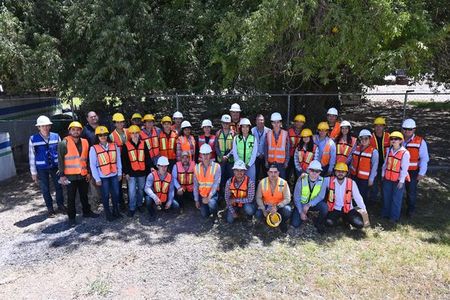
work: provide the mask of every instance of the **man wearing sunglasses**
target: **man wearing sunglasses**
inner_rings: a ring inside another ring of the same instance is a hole
[[[406,188],[407,216],[412,217],[415,211],[415,206],[417,198],[417,188],[418,182],[422,180],[426,174],[429,158],[427,144],[423,138],[415,134],[416,128],[416,122],[412,119],[406,119],[402,125],[402,131],[405,139],[403,145],[410,153],[410,163],[408,171],[411,180],[405,184]]]

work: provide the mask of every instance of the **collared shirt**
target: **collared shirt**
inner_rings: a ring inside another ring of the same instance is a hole
[[[92,176],[96,182],[102,181],[101,180],[101,178],[107,178],[115,176],[122,176],[122,171],[121,156],[120,151],[118,146],[116,144],[116,154],[117,168],[117,172],[109,174],[110,175],[104,175],[98,165],[98,158],[94,146],[90,146],[89,154],[90,168]],[[109,147],[109,142],[105,145],[99,144],[105,151],[108,151]]]
[[[287,165],[289,161],[290,157],[289,153],[290,149],[289,135],[287,131],[286,132],[285,156],[285,160],[284,164]],[[276,132],[272,130],[276,142],[279,138],[281,138],[282,129],[282,127],[278,133],[274,133]],[[264,154],[267,161],[268,155],[268,147],[269,149],[267,138],[266,140]]]
[[[306,203],[313,207],[317,205],[320,201],[324,200],[325,195],[326,191],[326,186],[322,177],[318,177],[316,181],[311,181],[308,175],[308,187],[312,193],[313,190],[316,184],[320,182],[320,178],[322,180],[322,184],[321,189],[318,195],[314,198],[310,199],[310,203]],[[297,208],[299,212],[302,212],[304,204],[301,203],[301,199],[303,186],[303,181],[300,176],[295,186],[294,193],[294,203]]]
[[[258,209],[265,210],[265,205],[262,198],[262,179],[258,185],[256,195],[256,204],[257,202]],[[291,194],[289,186],[286,186],[283,191],[283,200],[276,206],[281,207],[283,207],[287,205],[291,202]],[[286,180],[286,184],[288,184],[287,182]],[[269,183],[270,185],[270,180]]]
[[[341,184],[340,184],[337,178],[338,177],[334,177],[335,183],[335,201],[334,210],[341,210],[344,205],[344,196],[346,191],[346,187],[348,178],[345,178]],[[352,197],[356,203],[359,208],[366,210],[366,206],[357,186],[356,182],[353,179],[352,184]],[[324,181],[324,186],[328,189],[330,183],[331,177],[326,177]],[[350,202],[350,208],[353,209],[353,201]]]
[[[424,139],[423,138],[419,147],[419,164],[418,162],[419,170],[419,175],[425,176],[425,175],[427,171],[429,159],[429,155],[427,145]],[[403,145],[406,149],[406,145],[415,137],[414,133],[408,140],[403,143]]]
[[[214,196],[220,184],[221,178],[221,168],[219,163],[217,166],[216,172],[214,175],[214,182],[211,188],[211,192],[212,196]],[[199,184],[197,179],[195,175],[194,178],[194,190],[193,192],[194,196],[194,200],[197,202],[201,200],[200,197],[199,190],[198,192]],[[206,172],[208,167],[205,167],[203,163],[200,163],[202,168],[203,168],[204,172]]]
[[[145,193],[149,196],[155,201],[159,198],[158,197],[153,190],[154,177],[152,173],[150,173],[147,177],[144,189]],[[173,176],[172,179],[170,183],[167,201],[168,204],[171,204],[174,198],[174,185]],[[160,179],[163,180],[169,175],[168,171],[164,177],[163,178],[160,174]]]
[[[233,140],[232,152],[234,159],[234,161],[241,160],[243,161],[243,157],[239,157],[237,147],[237,143],[236,139],[240,138],[240,135],[236,135]],[[258,147],[257,149],[256,142],[256,137],[255,139],[255,143],[253,146],[252,153],[248,153],[247,155],[251,155],[250,158],[250,162],[249,160],[248,166],[252,166],[254,164],[257,157]],[[248,138],[250,135],[246,137]],[[242,138],[244,139],[243,135]]]
[[[86,124],[83,129],[80,137],[83,138],[87,139],[89,143],[89,147],[90,146],[94,145],[96,141],[95,128],[93,128],[90,124]]]
[[[370,171],[369,180],[370,182],[374,182],[375,177],[376,177],[378,172],[379,158],[379,153],[377,149],[374,149],[371,159],[371,167]],[[352,164],[353,156],[354,155],[351,155],[351,159],[349,163],[350,165]],[[363,150],[360,151],[363,152],[366,148]]]
[[[404,183],[406,178],[408,174],[408,170],[410,162],[410,155],[409,151],[405,151],[405,152],[402,158],[401,163],[400,173],[399,180],[400,183]],[[382,177],[383,179],[386,171],[386,170],[388,158],[388,155],[386,155],[386,158],[383,165],[382,170]],[[394,151],[394,150],[391,146],[388,150],[388,151],[392,151],[394,155],[399,151],[402,150],[407,150],[402,145],[398,150]]]
[[[255,195],[255,185],[254,183],[250,178],[248,182],[247,197],[245,198],[238,198],[234,199],[235,202],[244,204],[253,202]],[[232,178],[228,179],[226,183],[224,194],[225,199],[227,207],[231,213],[234,213],[234,208],[232,204],[231,193],[230,187],[233,176]],[[239,183],[240,182],[234,182],[237,183],[235,184],[240,186],[243,182],[243,180]]]
[[[312,138],[318,147],[318,151],[317,151],[315,156],[315,160],[321,161],[321,160],[326,143],[328,143],[331,139],[330,155],[330,159],[328,169],[328,173],[332,173],[336,162],[336,145],[333,140],[328,137],[328,136],[322,139],[320,139],[318,135],[316,135]]]
[[[29,159],[30,171],[32,175],[37,175],[37,172],[35,160],[35,147],[33,146],[32,139],[32,135],[29,140]],[[45,142],[48,143],[49,141],[50,135],[49,133],[49,136],[45,137],[41,135]],[[61,142],[61,139],[58,135],[58,143]]]
[[[265,146],[267,143],[266,135],[269,130],[270,132],[270,129],[269,128],[264,126],[262,130],[261,131],[257,126],[253,127],[251,131],[252,133],[255,137],[258,145],[257,156],[265,155]]]

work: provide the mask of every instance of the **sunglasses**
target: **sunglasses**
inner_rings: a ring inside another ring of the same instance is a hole
[[[102,137],[106,137],[109,135],[107,134],[100,134],[97,136]]]
[[[405,131],[411,131],[414,129],[412,128],[401,128]]]
[[[309,169],[310,172],[316,173],[320,173],[322,171],[314,169]]]
[[[368,140],[371,138],[367,137],[361,137],[358,139],[363,140]]]
[[[401,139],[396,137],[394,138],[390,138],[391,141],[401,141]]]

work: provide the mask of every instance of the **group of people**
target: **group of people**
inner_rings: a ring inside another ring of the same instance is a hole
[[[160,129],[153,114],[133,114],[128,128],[123,114],[115,113],[112,118],[115,127],[110,130],[99,124],[95,111],[87,114],[87,126],[75,121],[68,126],[68,135],[61,140],[59,135],[50,131],[52,123],[48,117],[40,116],[36,123],[39,132],[30,137],[29,148],[30,170],[34,181],[39,182],[50,218],[58,212],[68,214],[70,226],[76,224],[76,212],[75,199],[78,192],[84,216],[94,218],[100,216],[92,210],[88,198],[89,191],[100,190],[105,217],[109,222],[121,217],[126,209],[128,217],[133,217],[137,210],[148,213],[149,220],[154,221],[161,210],[181,213],[189,202],[194,203],[202,217],[216,219],[220,203],[226,207],[225,218],[229,224],[239,217],[262,219],[271,227],[278,227],[285,233],[289,224],[297,228],[310,217],[319,233],[323,233],[326,227],[341,223],[361,229],[365,224],[366,204],[382,199],[382,216],[396,223],[400,219],[404,191],[406,190],[407,216],[414,215],[417,196],[417,184],[425,176],[429,159],[427,145],[423,138],[415,134],[416,125],[413,119],[404,119],[401,131],[387,132],[385,118],[375,117],[373,132],[365,128],[354,137],[350,121],[338,121],[338,109],[330,108],[327,113],[327,120],[319,123],[316,132],[305,127],[306,117],[301,114],[295,116],[292,127],[284,130],[281,113],[275,112],[270,115],[271,129],[265,126],[264,115],[256,115],[254,128],[249,118],[242,117],[240,105],[236,103],[230,107],[230,114],[222,115],[220,128],[214,133],[211,120],[203,120],[201,124],[202,134],[194,138],[191,122],[184,120],[181,112],[175,112],[172,117],[164,116],[160,121]],[[56,201],[58,208],[55,212],[49,186],[50,178],[56,187]],[[127,206],[121,188],[125,181],[128,191]],[[62,185],[67,187],[67,208],[64,204]],[[293,190],[289,185],[294,178]],[[314,215],[308,211],[318,211]]]

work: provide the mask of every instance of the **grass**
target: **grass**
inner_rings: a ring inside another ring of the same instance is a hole
[[[94,295],[102,297],[106,297],[107,295],[111,293],[111,286],[108,280],[98,278],[88,284],[88,288],[87,295]]]
[[[418,108],[434,110],[450,110],[450,101],[440,102],[435,102],[423,101],[425,102],[419,101],[408,101],[408,104],[412,105]]]

